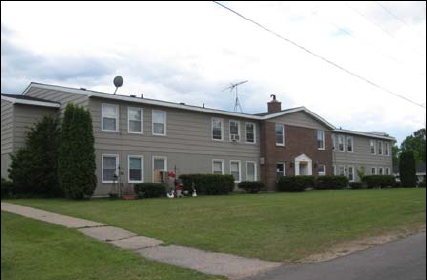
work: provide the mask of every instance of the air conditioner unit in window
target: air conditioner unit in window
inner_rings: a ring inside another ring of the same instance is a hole
[[[240,135],[236,134],[231,134],[231,141],[235,142],[240,140]]]

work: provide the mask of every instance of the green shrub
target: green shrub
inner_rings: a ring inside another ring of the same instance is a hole
[[[183,183],[184,188],[182,189],[190,192],[190,194],[193,190],[193,186],[195,188],[198,194],[211,195],[218,195],[227,194],[233,190],[234,186],[234,178],[232,175],[212,174],[184,174],[179,176],[179,178]]]
[[[304,191],[308,188],[313,188],[315,185],[315,180],[313,176],[284,176],[279,179],[278,186],[278,191],[291,192],[297,192]]]
[[[81,107],[71,104],[67,104],[64,113],[62,124],[61,143],[59,153],[59,162],[58,171],[61,187],[67,198],[80,199],[92,195],[96,187],[97,181],[95,172],[96,168],[95,158],[94,139],[92,123],[92,119],[89,112]]]
[[[362,182],[350,182],[349,185],[351,189],[361,189],[365,188],[366,185]]]
[[[420,188],[426,188],[426,181],[425,180],[420,182],[418,184],[419,189]]]
[[[319,190],[334,189],[342,189],[348,186],[348,179],[346,176],[340,175],[334,176],[336,175],[327,175],[325,176],[321,176],[317,177],[316,182],[315,189]]]
[[[13,196],[13,184],[11,181],[4,179],[6,178],[1,178],[1,199],[9,198]]]
[[[141,198],[150,198],[161,197],[165,196],[166,192],[166,185],[162,183],[142,183],[138,184],[135,184],[134,189],[135,194],[136,194]]]
[[[28,133],[25,140],[25,146],[11,155],[11,165],[9,169],[9,176],[13,183],[17,193],[40,196],[46,196],[51,197],[58,196],[62,196],[62,192],[60,188],[57,173],[58,149],[60,132],[58,119],[50,116],[44,116],[39,122],[35,123]]]
[[[370,175],[362,177],[362,181],[366,184],[368,188],[378,188],[395,187],[396,181],[396,180],[395,176],[391,175]]]
[[[262,182],[258,181],[243,181],[238,184],[239,189],[240,188],[243,189],[248,193],[258,193],[263,187],[264,189],[264,185]]]
[[[416,175],[415,159],[413,151],[409,150],[407,151],[403,151],[400,155],[399,168],[400,182],[401,180],[402,187],[411,188],[416,187],[417,178]]]
[[[396,181],[395,186],[394,184],[394,188],[401,188],[402,186],[400,181]]]

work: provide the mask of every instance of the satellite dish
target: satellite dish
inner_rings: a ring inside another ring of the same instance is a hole
[[[116,89],[114,93],[115,95],[116,93],[118,88],[122,86],[123,84],[123,77],[121,76],[116,76],[113,81],[114,85],[115,85]]]

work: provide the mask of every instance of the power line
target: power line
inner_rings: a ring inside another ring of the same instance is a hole
[[[216,1],[213,1],[214,3],[231,12],[245,20],[250,22],[256,25],[262,29],[289,43],[316,57],[347,73],[348,74],[358,78],[373,86],[382,90],[390,94],[405,100],[411,103],[420,107],[425,108],[425,106],[421,104],[415,102],[404,96],[400,94],[395,93],[381,86],[358,74],[354,73],[335,63],[328,59],[323,56],[316,54],[304,47],[298,44],[290,39],[286,38],[279,34],[273,31],[252,19],[248,18],[226,6]]]
[[[374,2],[390,15],[396,19],[400,21],[404,24],[410,29],[417,35],[423,38],[424,39],[426,39],[426,37],[425,37],[420,34],[404,21],[399,17],[394,14],[388,9],[380,3],[377,1]]]
[[[354,12],[360,16],[364,18],[368,21],[374,25],[383,32],[390,36],[391,37],[395,40],[399,42],[400,40],[397,38],[391,33],[386,30],[378,24],[362,13],[352,7],[346,3],[345,4],[346,6]],[[425,59],[426,55],[421,53],[417,49],[410,46],[406,46],[409,48],[413,51],[420,56],[424,57]]]
[[[363,42],[367,45],[376,50],[376,52],[382,54],[383,56],[388,58],[399,64],[406,66],[406,63],[402,61],[387,53],[381,52],[378,47],[375,46],[372,42],[364,40],[355,36],[350,32],[344,28],[343,28],[332,22],[326,21],[321,19],[321,17],[315,12],[312,13],[317,16],[320,20],[328,24],[333,26],[342,32],[356,40],[362,41]],[[427,73],[423,72],[419,72],[411,69],[412,71],[413,72],[421,76],[425,77]]]

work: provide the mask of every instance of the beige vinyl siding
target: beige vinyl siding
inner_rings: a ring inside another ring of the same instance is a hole
[[[384,143],[388,141],[390,146],[390,155],[386,156],[384,155],[372,154],[370,151],[370,140],[377,140],[374,138],[343,133],[335,133],[335,136],[342,135],[346,137],[348,136],[353,137],[353,152],[347,152],[346,148],[344,153],[337,150],[333,151],[333,164],[337,166],[345,165],[346,166],[354,166],[355,182],[360,180],[357,175],[356,169],[360,169],[363,165],[365,168],[365,175],[371,175],[371,168],[374,167],[378,170],[379,167],[384,168],[382,169],[388,168],[392,171],[391,141],[380,139]]]
[[[88,102],[88,98],[86,95],[69,93],[53,90],[44,89],[33,87],[25,94],[28,96],[45,99],[50,101],[59,102],[61,105],[60,110],[62,115],[63,111],[68,103],[71,103],[87,108]]]
[[[286,124],[284,125],[288,125],[307,128],[319,130],[330,130],[330,128],[329,128],[322,123],[318,121],[308,114],[304,112],[294,112],[296,113],[292,113],[286,114],[282,116],[266,120],[269,122],[278,122]]]
[[[46,115],[50,115],[55,116],[59,110],[56,108],[38,106],[18,104],[14,104],[14,134],[13,132],[14,151],[20,148],[24,147],[25,143],[26,136],[30,129],[32,127]]]
[[[1,153],[2,155],[13,152],[13,104],[10,102],[3,100],[1,100]],[[2,162],[3,164],[3,159]]]
[[[243,163],[247,161],[256,161],[257,174],[259,174],[258,160],[260,155],[259,138],[259,124],[255,123],[256,144],[245,143],[245,132],[244,123],[249,120],[234,117],[231,119],[240,121],[240,128],[241,142],[229,142],[229,117],[218,114],[206,114],[156,106],[142,105],[137,106],[143,108],[143,134],[137,134],[127,133],[127,107],[136,105],[130,102],[117,102],[92,96],[89,100],[89,107],[92,115],[95,139],[95,144],[97,163],[97,177],[102,179],[102,154],[118,154],[120,165],[122,169],[124,186],[129,186],[128,180],[127,159],[128,155],[140,155],[144,157],[144,182],[152,182],[152,160],[153,156],[167,157],[167,170],[174,170],[176,165],[178,175],[186,173],[212,173],[212,159],[224,159],[224,168],[225,174],[229,174],[229,166],[230,160],[239,160]],[[115,104],[119,105],[119,132],[102,132],[102,103]],[[157,136],[152,134],[152,110],[158,110],[165,111],[167,115],[166,122],[167,136]],[[211,122],[212,117],[224,118],[224,141],[212,141]],[[106,195],[110,190],[113,184],[103,184],[102,180],[98,180],[98,186],[94,195]],[[242,164],[241,170],[242,174],[246,174],[246,166]],[[253,119],[248,121],[254,123]]]

